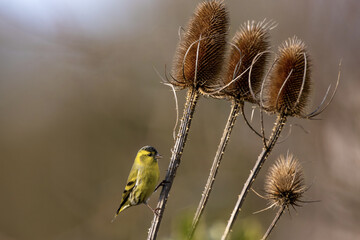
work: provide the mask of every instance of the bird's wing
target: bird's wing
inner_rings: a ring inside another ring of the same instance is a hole
[[[119,208],[116,213],[118,215],[121,210],[121,209],[127,202],[131,192],[132,192],[137,182],[138,170],[133,167],[130,172],[130,174],[128,178],[127,183],[125,187],[124,191],[122,195],[122,199]]]

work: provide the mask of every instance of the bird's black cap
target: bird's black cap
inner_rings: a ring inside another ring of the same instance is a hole
[[[156,149],[154,147],[150,146],[145,146],[143,147],[139,150],[145,150],[151,152],[155,152],[156,155],[158,153]]]

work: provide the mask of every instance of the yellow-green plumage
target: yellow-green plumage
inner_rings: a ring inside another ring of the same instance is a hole
[[[159,168],[157,160],[160,156],[154,147],[146,146],[140,149],[137,154],[133,165],[129,175],[125,189],[123,193],[119,208],[116,212],[115,217],[121,212],[127,208],[136,205],[143,203],[147,204],[146,202],[154,191],[156,186],[159,179]]]

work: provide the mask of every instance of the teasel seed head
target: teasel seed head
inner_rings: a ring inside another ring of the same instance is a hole
[[[250,21],[244,23],[236,33],[232,40],[232,44],[230,53],[230,57],[223,82],[225,86],[238,77],[230,86],[224,89],[223,93],[228,96],[231,96],[235,98],[252,102],[256,102],[250,91],[249,82],[249,73],[251,67],[251,89],[255,94],[259,92],[262,80],[263,80],[265,70],[270,54],[266,51],[270,49],[269,30],[274,27],[274,22],[265,22],[265,20],[260,22]]]
[[[176,87],[181,89],[194,87],[205,93],[213,89],[214,84],[218,81],[219,75],[221,72],[226,48],[227,34],[229,23],[228,13],[222,1],[211,0],[201,3],[197,6],[194,15],[190,20],[177,48],[174,58],[171,83]]]
[[[293,155],[289,154],[285,158],[282,154],[275,163],[269,170],[267,177],[266,176],[265,191],[266,193],[265,198],[268,199],[271,206],[281,207],[286,206],[299,206],[299,203],[301,200],[302,195],[306,192],[307,188],[305,185],[304,177],[302,168],[300,164],[296,158]]]
[[[274,66],[270,74],[269,80],[266,82],[264,90],[264,107],[268,112],[277,113],[289,116],[301,116],[307,106],[311,88],[311,81],[310,77],[311,73],[311,66],[308,54],[305,45],[301,40],[294,36],[283,43],[283,45],[279,47],[279,52]]]

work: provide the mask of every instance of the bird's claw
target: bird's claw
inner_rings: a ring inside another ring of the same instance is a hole
[[[170,183],[170,181],[164,180],[158,184],[155,189],[154,192],[156,192],[159,187],[164,187],[165,185]]]
[[[154,209],[154,214],[157,216],[159,216],[159,214],[161,210],[161,208],[158,208]]]

